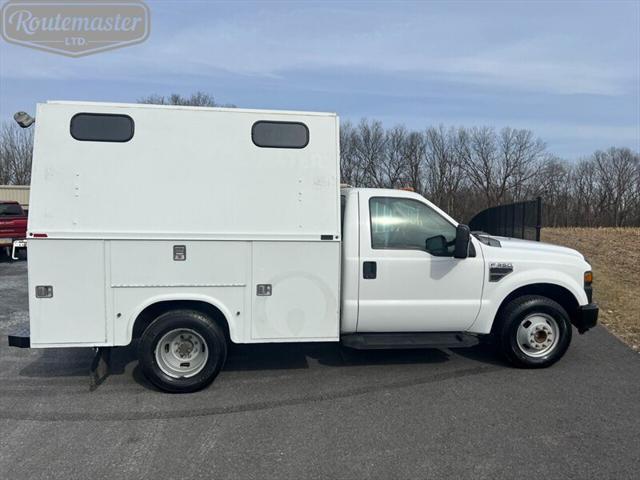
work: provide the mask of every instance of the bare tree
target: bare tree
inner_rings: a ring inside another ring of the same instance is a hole
[[[508,128],[501,129],[499,136],[492,127],[475,127],[467,130],[462,128],[458,130],[457,141],[457,149],[464,172],[473,186],[484,198],[484,206],[497,205],[510,201],[519,200],[526,196],[529,182],[535,175],[545,155],[545,145],[540,139],[536,139],[531,131]]]
[[[425,143],[424,136],[418,132],[410,132],[406,139],[404,152],[406,163],[406,174],[405,176],[406,186],[417,192],[423,192],[425,187],[424,174],[425,176]]]
[[[625,226],[634,206],[634,201],[638,194],[638,184],[631,181],[637,172],[638,156],[626,148],[612,148],[605,152],[598,151],[594,153],[593,160],[598,177],[600,189],[599,205],[606,216],[603,220],[613,226]]]
[[[350,122],[344,122],[340,128],[340,158],[341,182],[347,184],[354,186],[359,186],[363,185],[364,179],[364,170],[358,154],[356,150],[357,134],[356,130]]]
[[[574,171],[572,195],[572,212],[575,216],[573,224],[577,226],[595,226],[599,221],[595,213],[601,211],[601,205],[598,205],[600,196],[595,164],[592,159],[583,159],[575,166]]]
[[[455,130],[451,129],[446,130],[442,125],[437,128],[433,127],[427,129],[425,136],[425,156],[427,164],[426,183],[426,190],[432,201],[445,210],[454,214],[458,212],[460,206],[458,202],[460,190],[463,185],[463,176],[462,164],[459,154],[458,146],[456,143],[458,139]]]
[[[525,199],[528,193],[530,181],[535,175],[544,158],[546,146],[541,139],[536,139],[530,130],[506,128],[501,130],[499,140],[498,184],[496,196],[500,199],[510,196],[512,200],[519,201]]]
[[[572,207],[573,207],[571,186],[574,178],[574,169],[566,162],[556,157],[550,156],[544,160],[537,170],[535,176],[531,178],[531,182],[525,185],[525,189],[529,192],[531,198],[540,197],[544,198],[544,212],[543,216],[546,224],[556,226],[567,226],[572,225],[575,220],[572,214]]]
[[[363,171],[364,181],[369,187],[383,187],[387,186],[382,168],[383,158],[385,154],[386,143],[387,137],[380,121],[375,121],[369,122],[363,119],[358,125],[356,134],[353,139],[355,152],[359,163],[362,167]]]
[[[629,222],[629,225],[640,226],[640,153],[636,152],[634,156],[635,156],[635,171],[630,180],[629,180],[631,184],[635,186],[631,201],[633,206],[632,209]]]
[[[204,92],[198,91],[187,97],[177,93],[173,93],[166,97],[158,94],[154,94],[138,99],[138,103],[150,104],[167,105],[200,106],[209,107],[223,107],[232,108],[236,105],[229,104],[221,105],[217,103],[212,95]]]
[[[0,184],[26,185],[30,184],[33,147],[33,128],[24,129],[12,122],[4,122],[0,128]]]
[[[406,187],[407,179],[407,138],[408,134],[405,126],[396,126],[387,131],[385,137],[385,152],[381,159],[381,163],[382,177],[385,187],[392,188],[399,188]]]
[[[496,194],[498,154],[497,140],[495,132],[491,127],[475,127],[470,129],[460,128],[458,130],[456,145],[457,153],[465,173],[471,184],[483,197],[483,207],[500,203],[502,199]]]

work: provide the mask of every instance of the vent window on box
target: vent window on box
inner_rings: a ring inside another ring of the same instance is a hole
[[[112,114],[80,113],[73,116],[70,125],[70,132],[72,137],[77,140],[82,141],[111,142],[127,142],[134,136],[134,122],[132,118],[126,115]]]
[[[252,139],[254,144],[259,147],[268,148],[287,148],[300,149],[306,147],[309,142],[309,132],[308,127],[304,124],[299,122],[257,121],[252,128]]]

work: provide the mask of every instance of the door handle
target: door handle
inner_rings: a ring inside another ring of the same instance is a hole
[[[366,279],[375,279],[377,276],[377,263],[374,261],[365,261],[363,264],[363,278]]]

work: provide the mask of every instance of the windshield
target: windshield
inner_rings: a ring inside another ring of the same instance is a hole
[[[19,204],[8,203],[4,204],[0,203],[0,216],[23,216],[24,212]]]

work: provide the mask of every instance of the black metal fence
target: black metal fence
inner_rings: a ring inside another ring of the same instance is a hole
[[[475,215],[469,222],[469,226],[472,231],[481,231],[493,235],[539,241],[542,224],[542,201],[540,196],[536,200],[520,202],[488,208]]]

